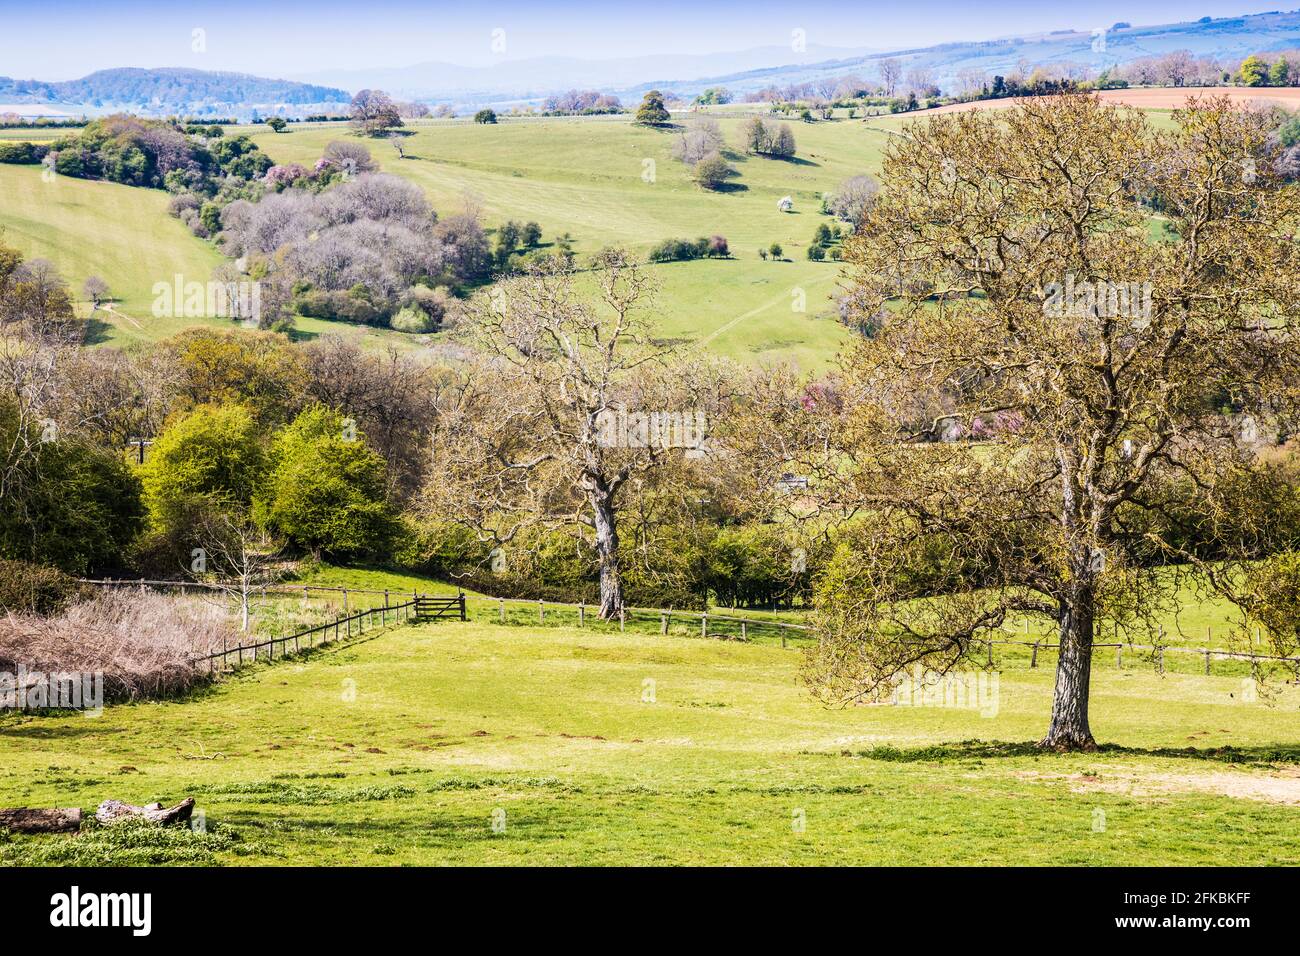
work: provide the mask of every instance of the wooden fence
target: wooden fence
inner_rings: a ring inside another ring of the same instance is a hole
[[[688,611],[673,609],[632,607],[628,605],[615,623],[623,630],[629,618],[658,619],[660,633],[666,636],[673,621],[689,621],[693,627],[698,626],[702,637],[721,637],[748,640],[751,630],[761,634],[765,629],[779,633],[783,647],[787,646],[787,636],[805,634],[811,629],[807,625],[699,611]],[[576,612],[578,627],[586,627],[588,613],[594,610],[584,602],[573,603],[520,598],[483,597],[482,602],[497,604],[500,623],[507,623],[505,611],[507,604],[536,606],[538,613],[538,623],[545,623],[548,609],[564,609]],[[721,633],[717,627],[721,622],[732,633]]]
[[[364,634],[369,629],[386,626],[390,623],[418,622],[453,616],[466,621],[465,597],[463,593],[457,596],[439,597],[416,594],[409,600],[396,604],[386,604],[352,613],[337,616],[334,620],[288,635],[246,642],[194,658],[192,662],[200,665],[206,662],[210,673],[232,670],[244,664],[247,654],[250,663],[256,661],[263,650],[268,661],[275,659],[277,647],[281,658]]]
[[[378,612],[385,624],[391,612],[409,608],[408,617],[430,619],[455,614],[467,621],[466,595],[462,592],[456,596],[434,597],[411,592],[318,585],[281,584],[259,589],[259,593],[294,595],[325,592],[343,595],[344,613],[337,620],[297,634],[269,639],[256,644],[272,657],[277,643],[283,649],[292,641],[297,649],[303,639],[332,630],[337,640],[340,625],[346,628]],[[777,632],[783,648],[788,646],[787,637],[807,636],[811,628],[807,625],[698,611],[655,608],[627,607],[616,623],[622,631],[628,618],[659,619],[659,633],[666,635],[673,621],[686,620],[699,627],[700,636],[748,640],[750,633]],[[1300,666],[1300,658],[1211,648],[1113,642],[1094,642],[1093,650],[1115,649],[1115,665],[1122,670],[1124,649],[1153,654],[1159,672],[1164,672],[1165,652],[1197,656],[1204,659],[1204,673],[1210,674],[1212,660],[1243,660],[1255,663],[1268,661]],[[587,614],[593,609],[584,602],[570,603],[538,599],[483,597],[477,600],[498,606],[499,622],[506,624],[506,604],[536,606],[539,623],[545,623],[548,609],[565,609],[576,612],[578,627],[585,627]],[[202,582],[137,579],[82,579],[83,583],[106,586],[198,588],[216,588]],[[987,646],[989,665],[994,663],[994,645],[1017,646],[1031,649],[1030,668],[1037,667],[1038,652],[1058,649],[1060,645],[1044,640],[990,640],[979,642]],[[385,606],[349,613],[349,595],[384,595]],[[201,659],[230,657],[242,649],[237,647]],[[398,605],[390,604],[391,596],[400,593],[411,597]],[[716,625],[721,623],[732,633],[721,633]],[[255,645],[243,645],[243,650],[251,650]]]

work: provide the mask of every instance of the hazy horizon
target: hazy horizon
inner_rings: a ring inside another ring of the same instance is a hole
[[[331,0],[310,4],[291,2],[272,7],[247,0],[193,3],[182,9],[153,0],[119,3],[110,8],[85,0],[19,6],[0,0],[0,74],[19,79],[66,80],[114,67],[184,67],[290,79],[330,71],[401,67],[433,60],[470,68],[543,57],[614,60],[653,55],[721,54],[771,46],[791,46],[793,31],[803,31],[810,62],[817,47],[891,49],[1068,29],[1087,31],[1122,21],[1138,26],[1264,12],[1243,9],[1240,1],[1209,0],[1194,7],[1172,0],[1131,2],[1105,0],[1086,9],[1014,0],[986,8],[954,0],[923,0],[905,7],[884,3],[809,2],[795,6],[770,0],[712,7],[671,0],[649,7],[642,4],[573,0],[541,6],[512,0],[477,9],[461,4],[382,0],[360,7]]]

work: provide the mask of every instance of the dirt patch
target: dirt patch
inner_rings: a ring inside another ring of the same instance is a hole
[[[1243,772],[1225,771],[1205,773],[1174,773],[1150,772],[1135,768],[1115,767],[1099,773],[1053,774],[1034,771],[1023,771],[1015,774],[1018,778],[1066,783],[1070,791],[1077,794],[1107,793],[1141,797],[1157,797],[1180,793],[1201,793],[1294,806],[1300,806],[1300,767],[1289,767],[1270,772]]]

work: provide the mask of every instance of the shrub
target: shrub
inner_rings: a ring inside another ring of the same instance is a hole
[[[735,175],[735,170],[720,154],[715,152],[706,156],[696,163],[694,173],[696,181],[701,187],[712,190],[717,190],[723,187],[728,179]]]
[[[50,150],[47,146],[24,142],[0,142],[0,163],[19,164],[33,164],[40,163]]]
[[[413,306],[405,306],[388,321],[391,329],[407,333],[428,333],[436,330],[437,324],[430,316],[420,309]]]
[[[826,256],[825,248],[815,243],[808,246],[807,251],[807,258],[812,261],[823,261]]]
[[[485,108],[478,111],[474,116],[474,122],[480,124],[496,124],[498,121],[497,114],[489,108]]]
[[[70,601],[89,596],[89,586],[81,584],[74,578],[56,568],[26,562],[0,559],[0,613],[51,615],[63,609]]]
[[[53,618],[19,613],[0,619],[0,670],[15,671],[21,662],[29,671],[83,673],[103,672],[105,701],[161,697],[182,692],[208,679],[206,664],[195,663],[192,658],[218,650],[236,636],[221,609],[203,601],[169,597],[138,590],[104,591],[70,605]]]
[[[665,239],[652,248],[648,255],[649,262],[657,262],[684,261],[698,258],[703,254],[694,241],[682,239]]]

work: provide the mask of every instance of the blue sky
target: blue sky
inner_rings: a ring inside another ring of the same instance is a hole
[[[257,0],[181,3],[137,0],[0,0],[0,74],[19,78],[70,79],[110,66],[181,66],[283,77],[327,68],[354,69],[440,61],[471,65],[549,55],[599,59],[661,53],[704,53],[789,44],[792,29],[804,29],[809,44],[848,47],[903,47],[1067,28],[1090,29],[1123,20],[1137,25],[1260,12],[1243,1],[1107,0],[1085,4],[1018,0],[939,0],[827,2],[820,0],[637,0],[633,2],[574,0],[415,2],[408,0]],[[203,50],[195,50],[194,30],[203,30]]]

